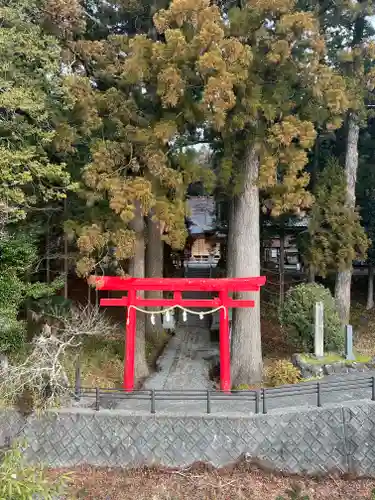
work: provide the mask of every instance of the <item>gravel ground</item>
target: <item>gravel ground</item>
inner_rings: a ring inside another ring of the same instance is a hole
[[[74,485],[67,498],[72,499],[105,500],[275,500],[281,498],[285,500],[320,500],[324,499],[339,500],[373,500],[372,491],[375,487],[375,480],[342,478],[333,476],[322,478],[292,477],[268,473],[248,464],[241,464],[231,469],[219,470],[211,470],[204,466],[197,465],[187,470],[161,470],[153,469],[127,470],[80,468],[71,471]],[[56,477],[63,471],[60,470],[50,471],[51,476]],[[294,495],[287,490],[299,491],[298,495]]]

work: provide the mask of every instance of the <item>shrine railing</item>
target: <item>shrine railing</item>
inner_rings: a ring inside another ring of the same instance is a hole
[[[108,409],[118,407],[124,410],[135,411],[139,410],[148,411],[152,414],[177,410],[211,413],[221,413],[230,414],[234,412],[245,413],[266,414],[268,411],[304,407],[321,407],[326,404],[341,403],[346,401],[370,399],[375,402],[375,376],[357,376],[353,378],[346,378],[338,380],[326,380],[307,382],[273,388],[264,388],[257,390],[227,392],[210,390],[204,391],[190,390],[182,391],[154,390],[141,390],[130,392],[115,388],[81,387],[77,380],[74,390],[75,399],[79,401],[86,398],[93,401],[90,406],[98,411],[102,408]],[[216,410],[215,403],[219,403]]]

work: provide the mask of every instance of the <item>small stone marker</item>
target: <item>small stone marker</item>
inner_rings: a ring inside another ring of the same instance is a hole
[[[345,330],[345,356],[346,360],[355,360],[355,356],[353,350],[353,330],[352,325],[346,325]]]
[[[314,352],[315,356],[319,358],[324,356],[324,307],[322,302],[317,302],[315,305],[315,312],[314,335]]]

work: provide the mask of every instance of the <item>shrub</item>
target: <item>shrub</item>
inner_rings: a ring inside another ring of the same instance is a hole
[[[25,463],[23,447],[19,442],[2,455],[0,465],[0,498],[4,500],[29,500],[33,498],[51,499],[62,493],[65,488],[67,481],[67,475],[60,477],[57,483],[51,484],[46,477],[42,466],[30,466]]]
[[[296,349],[312,353],[314,344],[314,306],[316,302],[323,302],[324,306],[324,345],[325,351],[341,351],[344,347],[344,331],[340,323],[339,317],[336,310],[334,300],[329,290],[323,286],[318,284],[302,284],[290,289],[287,293],[283,306],[279,314],[281,324],[286,333],[288,342]]]
[[[267,372],[268,380],[269,384],[273,386],[285,385],[298,383],[301,379],[300,370],[290,362],[286,360],[278,360],[270,366]]]
[[[25,343],[25,323],[17,320],[17,311],[11,310],[5,310],[0,308],[0,352],[3,353],[8,354],[21,351]]]
[[[8,353],[18,351],[24,346],[26,333],[26,326],[24,321],[19,321],[19,314],[25,306],[25,301],[31,298],[36,299],[47,296],[51,296],[54,292],[62,287],[63,283],[62,279],[56,279],[53,283],[49,284],[30,281],[30,272],[38,257],[38,249],[35,243],[35,238],[32,234],[19,232],[14,234],[0,234],[0,352]]]

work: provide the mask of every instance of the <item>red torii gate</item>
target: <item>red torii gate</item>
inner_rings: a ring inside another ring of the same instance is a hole
[[[230,363],[230,349],[228,309],[239,307],[254,307],[254,300],[233,299],[229,294],[233,292],[259,292],[261,286],[265,284],[266,280],[264,276],[248,278],[222,278],[216,279],[210,278],[206,279],[196,278],[128,278],[106,276],[95,278],[97,290],[127,291],[127,295],[120,298],[102,298],[99,304],[103,306],[118,306],[127,307],[127,314],[125,340],[124,380],[123,386],[126,391],[132,391],[134,387],[134,369],[136,326],[136,307],[160,307],[205,308],[220,309],[220,332],[219,336],[220,348],[220,371],[221,389],[226,392],[231,390]],[[173,299],[159,298],[153,299],[138,297],[137,291],[173,291]],[[219,296],[207,299],[186,299],[182,298],[182,292],[213,292]]]

